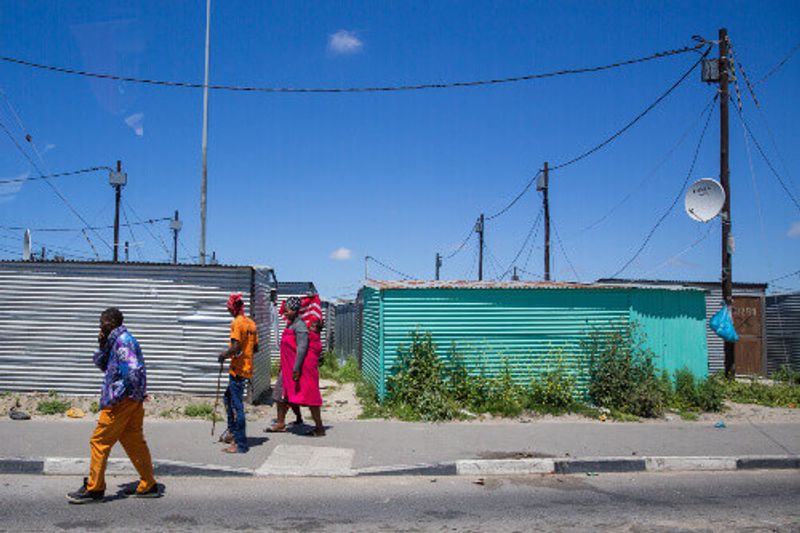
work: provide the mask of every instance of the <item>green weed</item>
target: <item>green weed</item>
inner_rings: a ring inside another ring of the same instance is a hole
[[[51,400],[45,400],[38,403],[37,408],[37,412],[44,415],[62,414],[69,410],[72,405],[68,402],[55,399]]]
[[[201,403],[199,404],[191,404],[187,405],[184,409],[184,413],[186,416],[193,417],[202,418],[209,417],[213,412],[213,408],[210,404],[206,403]]]

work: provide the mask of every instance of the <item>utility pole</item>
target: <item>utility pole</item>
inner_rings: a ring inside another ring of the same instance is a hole
[[[202,266],[206,263],[206,221],[207,199],[207,159],[208,137],[208,94],[209,72],[210,38],[210,28],[211,0],[207,0],[206,19],[205,48],[205,66],[203,100],[203,119],[202,142],[202,159],[201,182],[200,207],[200,214],[201,218],[200,231],[199,261]]]
[[[179,219],[179,213],[177,209],[175,212],[174,219],[170,223],[170,227],[173,232],[173,264],[177,264],[178,233],[182,228],[182,223]]]
[[[129,262],[129,241],[125,241],[124,246],[125,262]]]
[[[543,198],[544,220],[544,281],[550,281],[550,224],[549,201],[548,192],[549,194],[549,173],[548,162],[544,162],[543,173]]]
[[[729,93],[729,45],[727,29],[722,27],[719,31],[719,63],[720,109],[720,182],[726,196],[721,214],[722,232],[722,294],[724,303],[733,311],[732,288],[731,226],[731,199],[729,177],[729,117],[728,113]],[[724,365],[726,377],[734,377],[735,373],[734,343],[724,342]]]
[[[369,272],[368,267],[370,256],[366,255],[364,259],[364,267],[365,277],[364,275],[365,280],[369,280]]]
[[[517,273],[517,266],[514,266],[513,268],[512,281],[519,281],[519,277]]]
[[[441,255],[438,253],[436,254],[435,271],[435,280],[439,281],[440,277],[440,269],[442,265],[442,259]]]
[[[109,183],[115,190],[115,209],[114,230],[113,253],[113,262],[118,262],[119,240],[119,216],[121,196],[121,189],[127,184],[127,174],[122,172],[121,165],[121,161],[117,159],[116,170],[109,173]]]
[[[484,242],[484,214],[481,214],[475,226],[475,231],[479,233],[479,252],[478,275],[478,280],[481,281],[483,280],[483,264]]]

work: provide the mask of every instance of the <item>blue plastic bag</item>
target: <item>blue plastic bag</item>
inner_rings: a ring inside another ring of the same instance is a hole
[[[728,342],[736,342],[739,340],[739,336],[736,331],[734,325],[728,306],[724,306],[710,319],[709,324],[710,328],[719,336]]]

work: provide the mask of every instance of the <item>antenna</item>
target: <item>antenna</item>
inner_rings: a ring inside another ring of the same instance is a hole
[[[691,185],[687,191],[685,198],[685,209],[688,216],[694,220],[701,222],[708,222],[718,216],[725,203],[725,193],[721,184],[715,180],[710,178],[704,178]]]

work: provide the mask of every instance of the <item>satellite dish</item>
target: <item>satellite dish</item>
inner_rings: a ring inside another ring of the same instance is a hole
[[[23,254],[23,260],[27,261],[31,261],[31,234],[29,229],[26,229],[24,233]]]
[[[685,197],[685,209],[690,218],[697,221],[704,222],[708,222],[717,216],[723,208],[725,201],[725,193],[720,183],[713,179],[705,178],[696,182],[689,187]]]

